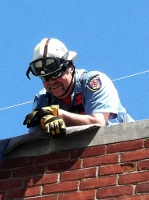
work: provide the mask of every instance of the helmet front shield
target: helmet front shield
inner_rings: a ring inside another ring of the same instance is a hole
[[[30,80],[29,74],[31,71],[34,76],[45,76],[45,75],[54,73],[60,70],[62,70],[62,67],[65,66],[66,68],[67,62],[62,59],[58,58],[43,57],[45,58],[40,58],[31,62],[29,67],[26,73],[26,75]]]

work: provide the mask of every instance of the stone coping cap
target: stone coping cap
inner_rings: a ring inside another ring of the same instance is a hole
[[[141,121],[137,121],[128,123],[120,124],[109,126],[101,127],[97,124],[78,126],[71,127],[67,127],[67,135],[61,138],[53,139],[52,137],[48,137],[47,135],[43,130],[39,130],[35,132],[29,133],[19,136],[2,140],[0,140],[0,151],[1,157],[3,153],[3,159],[8,159],[33,156],[44,155],[54,152],[70,150],[75,149],[84,148],[90,146],[94,146],[98,145],[114,143],[119,142],[138,139],[145,138],[149,137],[149,120],[143,120]]]

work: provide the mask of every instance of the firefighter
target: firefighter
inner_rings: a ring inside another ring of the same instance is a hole
[[[30,79],[29,73],[31,72],[34,76],[41,78],[44,88],[35,96],[33,104],[33,111],[26,116],[23,124],[32,130],[40,126],[50,135],[59,135],[66,132],[66,126],[76,126],[92,124],[97,124],[100,126],[110,125],[134,121],[128,113],[127,115],[126,109],[122,105],[117,90],[108,76],[99,71],[88,71],[85,69],[76,69],[74,62],[77,57],[77,53],[74,51],[69,51],[65,45],[60,40],[53,38],[44,38],[36,46],[33,51],[33,58],[26,73],[27,77]]]

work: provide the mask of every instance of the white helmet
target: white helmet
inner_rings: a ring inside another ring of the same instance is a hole
[[[42,39],[40,43],[36,45],[36,46],[33,52],[33,61],[40,58],[45,57],[52,57],[63,58],[65,60],[70,61],[74,61],[77,57],[77,53],[73,51],[68,51],[68,50],[64,44],[60,41],[58,39],[50,38],[52,39],[45,38],[43,39]]]
[[[57,39],[51,38],[52,39],[47,38],[43,38],[40,43],[36,45],[36,46],[33,52],[33,60],[30,64],[28,69],[27,70],[26,74],[29,79],[30,79],[29,74],[31,71],[33,75],[38,76],[43,76],[46,74],[51,74],[59,70],[62,70],[63,66],[67,67],[67,63],[68,65],[69,61],[72,62],[77,58],[77,53],[73,51],[69,51],[63,43]]]

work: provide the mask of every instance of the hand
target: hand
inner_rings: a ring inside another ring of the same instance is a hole
[[[48,115],[51,115],[58,116],[58,113],[59,105],[53,105],[45,107],[44,107],[40,109],[36,109],[31,112],[33,113],[30,113],[26,116],[24,121],[23,124],[23,125],[27,125],[27,128],[34,127],[40,124],[40,121],[41,117]]]
[[[66,133],[66,126],[64,120],[62,118],[56,117],[52,115],[46,115],[48,116],[43,116],[40,121],[42,128],[47,132],[48,136],[51,136],[51,134],[54,138],[59,137],[62,135],[65,135]]]
[[[40,120],[37,116],[38,112],[37,110],[33,110],[31,114],[30,112],[25,118],[25,121],[24,119],[23,125],[27,125],[27,128],[34,127],[40,124]]]

